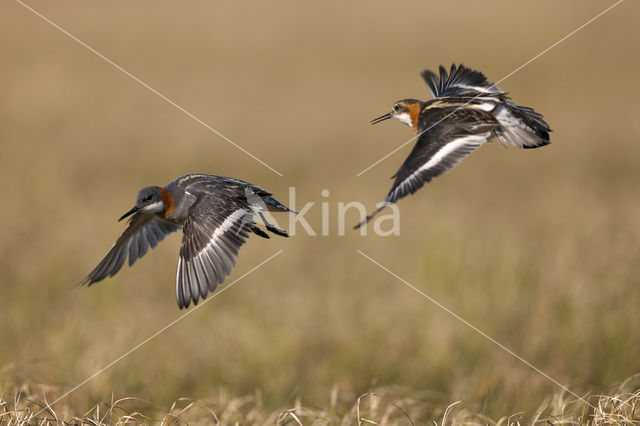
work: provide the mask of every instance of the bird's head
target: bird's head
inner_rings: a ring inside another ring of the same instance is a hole
[[[120,221],[137,212],[143,212],[153,214],[161,212],[166,209],[166,198],[171,195],[163,188],[156,186],[151,186],[141,189],[137,196],[135,206],[121,217],[118,219]]]
[[[389,113],[383,115],[372,120],[370,124],[376,124],[385,120],[393,118],[402,122],[409,126],[413,131],[417,133],[418,125],[418,120],[421,109],[422,102],[420,100],[412,99],[404,99],[395,103],[392,109]]]

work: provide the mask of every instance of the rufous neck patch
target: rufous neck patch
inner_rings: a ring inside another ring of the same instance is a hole
[[[165,206],[165,210],[164,214],[165,218],[171,215],[175,211],[175,207],[174,198],[172,194],[160,187],[159,191],[162,195],[163,197],[163,201]]]
[[[408,104],[409,115],[410,114],[412,122],[412,126],[414,133],[418,134],[418,125],[420,110],[420,104],[418,103]]]

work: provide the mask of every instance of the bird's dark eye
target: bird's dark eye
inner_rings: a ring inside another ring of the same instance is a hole
[[[151,200],[152,196],[151,198],[151,195],[149,195],[145,196],[142,200],[144,202]]]
[[[400,107],[400,105],[399,104],[395,104],[393,107],[393,108],[396,112],[399,111]]]

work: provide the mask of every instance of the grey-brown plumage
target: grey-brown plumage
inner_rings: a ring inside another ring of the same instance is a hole
[[[191,301],[195,304],[217,288],[231,272],[240,247],[252,232],[264,238],[270,237],[256,225],[255,216],[259,215],[270,232],[284,237],[288,234],[267,222],[261,211],[265,210],[293,212],[273,198],[269,192],[259,187],[237,179],[201,174],[190,174],[177,179],[163,188],[155,186],[144,188],[139,192],[135,206],[119,220],[131,216],[126,229],[102,260],[81,283],[89,285],[116,274],[124,264],[128,256],[130,266],[147,252],[149,247],[154,248],[165,236],[182,228],[183,233],[176,278],[176,296],[180,308],[187,308]]]
[[[373,124],[392,118],[407,124],[418,136],[418,141],[396,174],[392,187],[381,206],[355,228],[364,225],[386,206],[416,191],[434,178],[452,169],[463,159],[486,142],[496,137],[503,145],[511,145],[521,148],[536,148],[549,144],[549,127],[541,115],[531,108],[518,105],[510,101],[507,94],[486,79],[482,73],[454,64],[448,73],[444,67],[439,68],[439,76],[426,69],[421,74],[434,98],[426,102],[414,99],[406,99],[396,102],[392,111],[373,120]]]

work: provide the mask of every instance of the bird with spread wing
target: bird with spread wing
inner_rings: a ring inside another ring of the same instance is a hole
[[[415,99],[404,99],[396,102],[390,112],[372,120],[372,125],[392,118],[407,124],[417,136],[417,143],[396,174],[394,183],[381,206],[354,228],[363,226],[385,207],[418,190],[426,183],[452,169],[463,159],[485,143],[496,138],[505,146],[511,145],[520,148],[536,148],[548,145],[550,128],[541,115],[532,108],[518,105],[510,101],[508,94],[486,79],[482,73],[460,65],[453,64],[448,72],[442,65],[439,69],[439,76],[427,69],[421,73],[434,99],[425,102]]]
[[[272,197],[271,193],[257,186],[238,179],[204,174],[189,174],[175,180],[164,187],[156,186],[146,187],[139,191],[134,207],[122,216],[119,221],[129,217],[128,225],[104,257],[80,284],[89,286],[117,273],[127,261],[130,267],[168,235],[181,229],[183,233],[176,276],[176,294],[178,305],[182,309],[203,299],[225,280],[235,265],[239,250],[251,233],[269,239],[268,234],[259,228],[254,221],[259,216],[268,231],[279,236],[288,237],[287,233],[267,221],[262,211],[278,211],[296,213]]]

